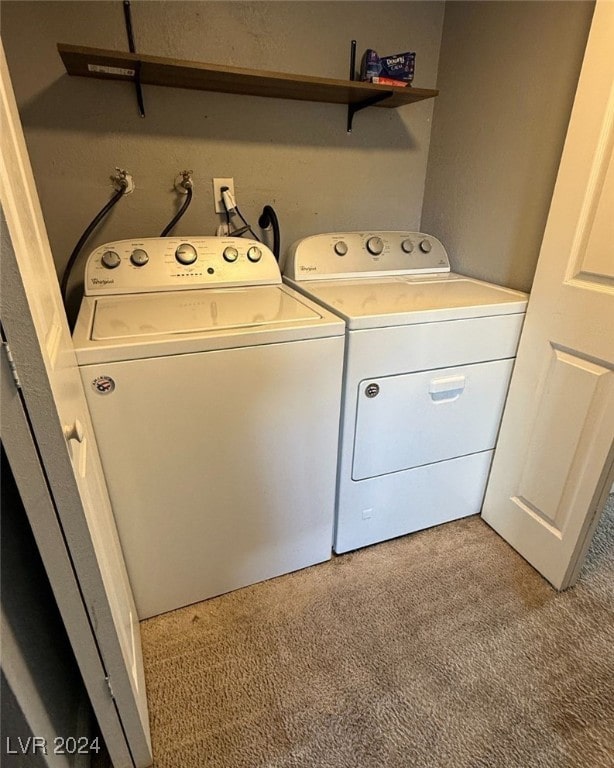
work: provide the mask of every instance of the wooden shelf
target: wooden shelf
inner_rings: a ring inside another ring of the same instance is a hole
[[[62,44],[58,44],[58,51],[69,75],[134,82],[138,79],[141,84],[145,84],[275,98],[342,104],[359,109],[368,106],[394,108],[437,96],[438,90],[385,86],[359,81],[341,80],[247,69],[131,53]],[[383,99],[375,103],[369,103],[377,99]]]

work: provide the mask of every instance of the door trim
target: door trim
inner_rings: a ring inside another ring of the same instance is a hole
[[[110,695],[106,681],[107,674],[83,599],[46,477],[23,400],[15,385],[4,350],[0,361],[1,379],[2,442],[55,598],[89,697],[95,712],[110,756],[115,768],[130,768],[134,765],[116,707]],[[78,641],[78,652],[74,648]]]

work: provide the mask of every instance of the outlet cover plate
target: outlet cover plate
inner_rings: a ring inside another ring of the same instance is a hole
[[[213,184],[214,206],[216,213],[225,213],[225,209],[223,203],[221,189],[223,187],[227,187],[234,198],[234,178],[213,178]]]

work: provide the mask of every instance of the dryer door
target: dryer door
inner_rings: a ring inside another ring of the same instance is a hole
[[[362,381],[359,386],[352,479],[360,480],[483,451],[494,449],[514,360],[506,359],[470,365],[419,372]]]

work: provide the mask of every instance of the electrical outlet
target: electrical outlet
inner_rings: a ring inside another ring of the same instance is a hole
[[[225,208],[222,199],[221,187],[228,187],[230,193],[234,196],[234,178],[213,178],[214,209],[216,213],[225,213]]]

